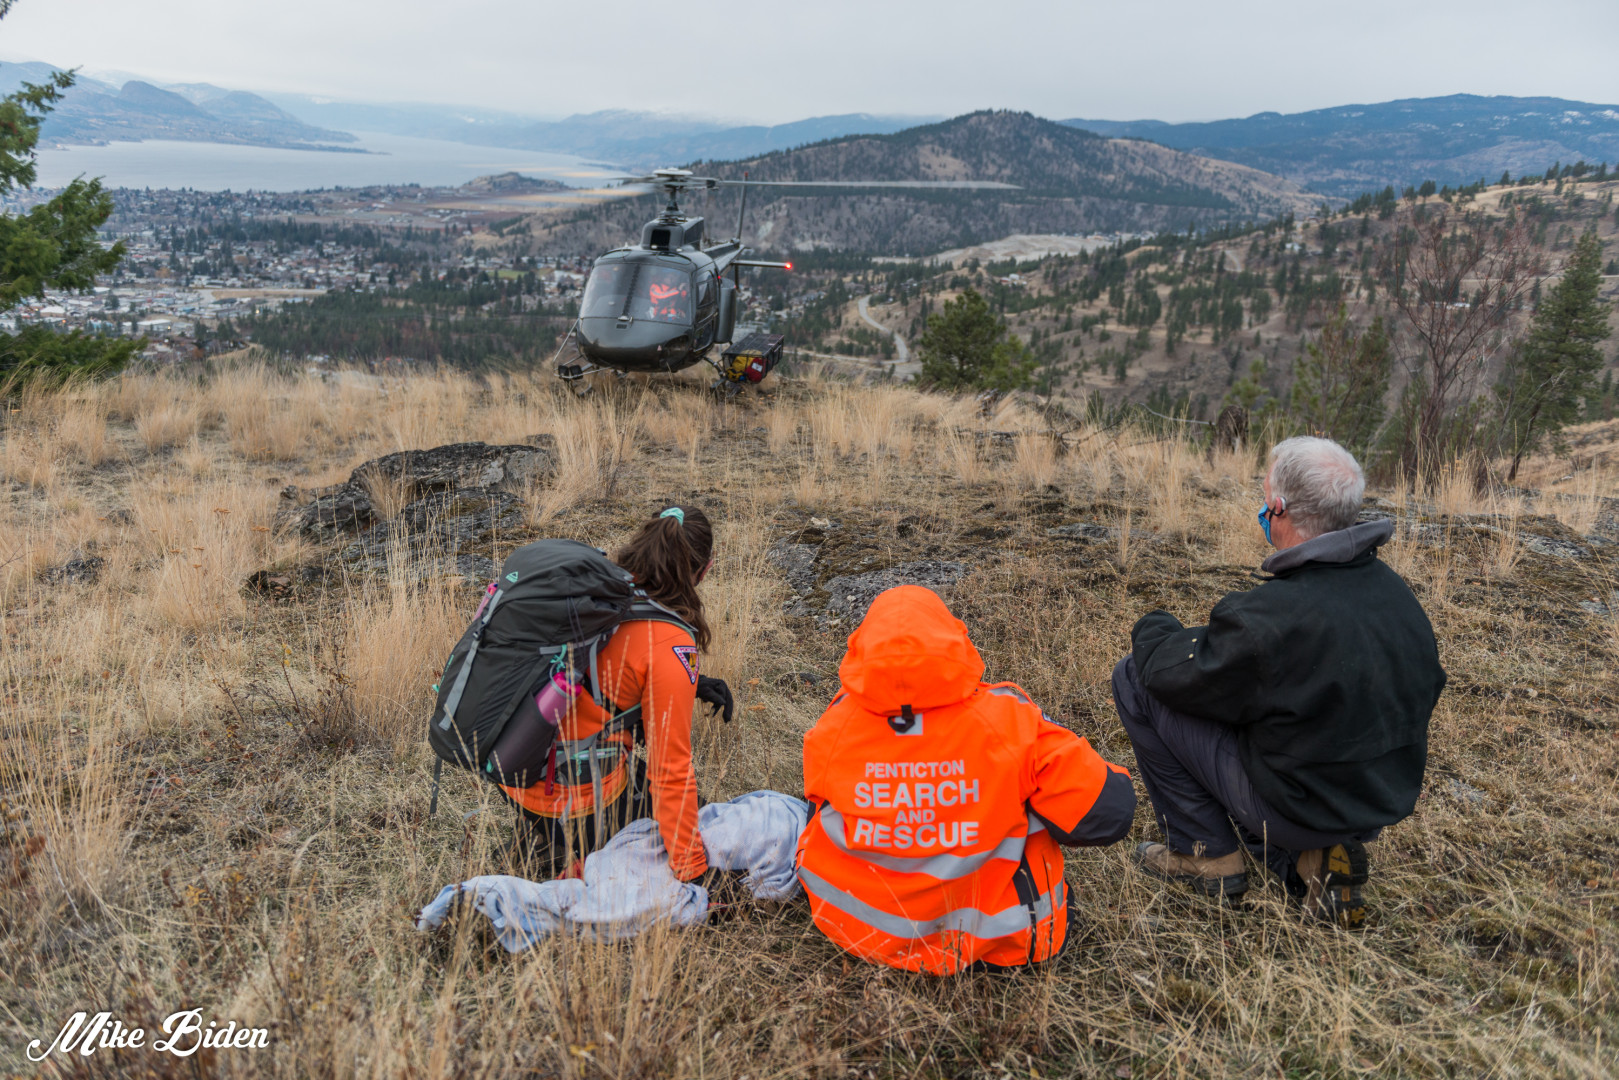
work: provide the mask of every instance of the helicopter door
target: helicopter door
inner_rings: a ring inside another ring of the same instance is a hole
[[[700,269],[695,274],[696,283],[697,311],[694,329],[695,349],[706,349],[715,343],[718,318],[718,290],[713,272],[707,269]]]

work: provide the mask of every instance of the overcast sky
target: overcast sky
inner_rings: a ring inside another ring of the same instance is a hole
[[[1050,118],[1205,119],[1454,93],[1547,95],[1605,103],[1619,102],[1619,0],[1478,0],[1464,4],[1377,0],[1329,4],[1298,0],[760,0],[705,5],[626,0],[20,0],[0,28],[0,56],[141,73],[165,82],[206,81],[232,88],[312,93],[346,100],[435,102],[486,106],[551,116],[609,108],[653,109],[774,123],[832,113],[954,114],[986,107],[1025,109]]]

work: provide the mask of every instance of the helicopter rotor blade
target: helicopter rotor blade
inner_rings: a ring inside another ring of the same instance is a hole
[[[768,181],[719,179],[714,182],[722,186],[765,186],[819,188],[876,188],[966,190],[1022,190],[1019,185],[993,181],[846,181]]]
[[[618,181],[627,186],[644,186],[680,190],[699,188],[710,190],[719,186],[763,186],[805,188],[871,188],[961,190],[1020,190],[1022,186],[998,181],[957,180],[928,181],[922,180],[875,180],[769,181],[745,179],[739,180],[692,176],[673,177],[651,175],[645,176],[603,177],[602,181]]]

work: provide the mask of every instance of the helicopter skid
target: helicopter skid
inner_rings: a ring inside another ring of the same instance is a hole
[[[593,364],[576,364],[560,365],[556,370],[557,376],[566,382],[574,383],[584,379],[588,376],[602,370],[606,370],[601,365]]]

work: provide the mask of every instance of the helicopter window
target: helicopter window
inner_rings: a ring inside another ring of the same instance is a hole
[[[626,303],[634,281],[637,264],[626,261],[616,261],[597,265],[593,269],[586,285],[580,311],[581,317],[597,317],[616,318],[625,313]]]
[[[652,265],[645,265],[635,284],[635,290],[630,312],[633,317],[668,323],[690,323],[692,319],[691,294],[691,280],[686,272],[675,268]]]

